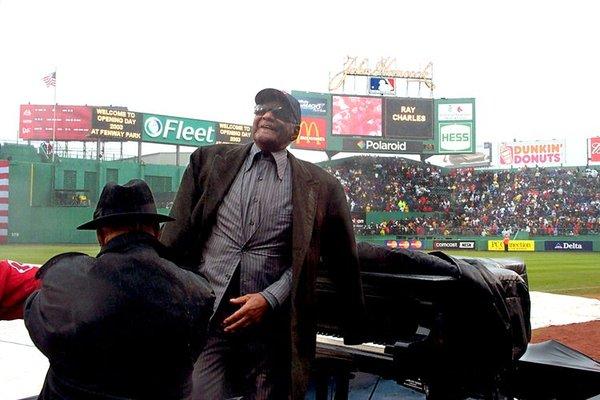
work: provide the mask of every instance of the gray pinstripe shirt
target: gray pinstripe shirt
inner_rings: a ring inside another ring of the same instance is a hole
[[[265,157],[254,144],[218,210],[216,222],[203,250],[199,272],[205,275],[214,290],[216,297],[214,308],[216,310],[237,268],[240,268],[240,295],[259,292],[264,296],[273,308],[277,308],[288,298],[291,288],[291,247],[292,201],[291,169],[287,156],[287,149]]]

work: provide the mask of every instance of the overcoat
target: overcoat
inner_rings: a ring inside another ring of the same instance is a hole
[[[181,269],[163,257],[165,249],[157,239],[147,233],[127,233],[110,240],[96,258],[79,253],[67,253],[56,256],[40,267],[39,276],[43,282],[41,289],[30,296],[26,302],[24,318],[25,324],[34,343],[49,360],[50,365],[39,400],[58,399],[112,400],[119,399],[184,399],[190,394],[193,365],[202,348],[214,298],[208,282],[195,274]]]
[[[292,287],[290,297],[291,313],[289,331],[291,347],[291,399],[303,399],[309,376],[311,362],[315,354],[317,308],[315,292],[317,269],[320,261],[329,269],[340,299],[340,325],[345,332],[344,339],[347,344],[360,343],[362,320],[365,312],[358,260],[352,224],[344,190],[336,179],[318,166],[296,159],[292,154],[288,153],[292,176]],[[197,149],[190,157],[190,162],[184,173],[171,213],[177,222],[167,223],[163,229],[161,240],[176,255],[175,262],[184,268],[196,271],[201,260],[202,250],[216,220],[217,210],[252,147],[248,145],[216,145]]]

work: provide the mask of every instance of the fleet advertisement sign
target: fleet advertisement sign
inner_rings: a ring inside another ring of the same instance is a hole
[[[433,243],[433,250],[455,249],[476,250],[476,241],[458,240],[434,240]]]
[[[545,250],[550,251],[593,251],[593,241],[570,241],[545,241],[544,244]]]
[[[143,120],[142,141],[149,142],[187,146],[197,147],[215,144],[217,135],[217,123],[212,121],[208,121],[177,117],[151,114],[144,114]]]
[[[565,162],[565,146],[564,142],[556,140],[543,140],[541,141],[529,141],[502,143],[498,147],[498,159],[501,166],[558,166]]]
[[[435,100],[436,122],[436,133],[438,153],[442,154],[473,153],[476,145],[475,136],[475,100],[470,97],[465,99],[443,99]]]
[[[51,105],[28,105],[20,105],[19,138],[25,140],[48,140],[71,141],[81,141],[92,140],[87,137],[91,129],[92,111],[90,107],[84,106],[74,106],[56,105],[56,109]]]
[[[509,251],[535,251],[535,241],[531,240],[509,240]],[[504,251],[504,245],[502,240],[488,240],[488,251]]]
[[[590,138],[590,147],[589,149],[590,161],[595,162],[600,162],[600,137],[592,137],[594,138]]]
[[[142,114],[126,110],[121,108],[99,107],[94,107],[92,110],[92,126],[90,132],[90,137],[97,138],[109,141],[141,141]]]
[[[384,136],[388,138],[427,139],[433,139],[433,99],[409,98],[385,98],[384,105]]]

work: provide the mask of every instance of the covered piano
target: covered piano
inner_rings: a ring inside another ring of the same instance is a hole
[[[337,380],[336,398],[343,399],[347,394],[347,379],[352,371],[368,372],[409,385],[414,385],[426,392],[428,399],[456,399],[480,395],[487,398],[502,390],[506,377],[511,374],[519,357],[524,353],[531,336],[530,321],[530,306],[525,265],[519,260],[454,257],[440,252],[426,253],[358,243],[358,247],[367,312],[365,344],[357,346],[344,346],[336,318],[339,310],[334,288],[325,270],[321,270],[318,277],[317,294],[319,309],[316,370],[317,382],[316,398],[324,398],[322,380],[333,375]]]

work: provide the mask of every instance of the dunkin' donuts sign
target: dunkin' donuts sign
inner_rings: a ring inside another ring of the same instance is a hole
[[[501,143],[498,147],[498,158],[500,166],[556,166],[565,162],[565,146],[564,142],[553,140],[547,140],[545,141],[515,142]]]

